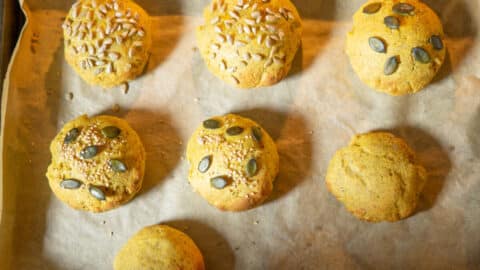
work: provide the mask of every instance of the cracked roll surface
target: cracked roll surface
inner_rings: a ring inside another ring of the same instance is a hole
[[[252,208],[260,204],[269,196],[272,191],[274,181],[279,169],[279,158],[275,144],[267,132],[252,120],[231,114],[223,116],[214,117],[203,122],[201,126],[194,132],[188,142],[186,155],[190,165],[188,179],[193,189],[203,197],[212,205],[222,210],[233,211],[240,211]]]
[[[66,123],[51,143],[50,148],[52,159],[46,174],[51,188],[55,195],[63,202],[76,209],[94,212],[102,212],[116,207],[129,201],[141,189],[145,167],[145,151],[142,143],[136,132],[122,119],[110,116],[98,116],[90,118],[84,115]]]
[[[339,201],[343,203],[347,210],[360,219],[372,222],[388,221],[393,222],[407,217],[412,214],[416,207],[419,195],[426,181],[426,173],[424,168],[417,162],[415,154],[403,140],[389,133],[376,132],[353,136],[349,145],[336,152],[329,165],[326,177],[326,184],[329,190]]]
[[[114,270],[121,270],[146,269],[153,270],[179,269],[186,270],[205,270],[203,257],[199,249],[190,237],[182,232],[166,225],[153,225],[142,229],[131,238],[127,242],[121,249],[116,256],[114,262]]]
[[[198,27],[196,33],[199,50],[208,68],[212,73],[226,82],[239,88],[251,88],[267,86],[277,83],[288,74],[294,57],[301,43],[301,19],[294,5],[288,0],[213,0],[209,6],[204,9],[204,25]]]
[[[134,2],[129,0],[78,0],[71,8],[63,24],[64,44],[64,54],[67,62],[83,80],[90,84],[109,88],[134,79],[142,73],[147,62],[152,41],[151,34],[151,23],[148,14],[138,5]]]
[[[352,67],[362,81],[372,88],[395,96],[415,93],[428,85],[437,73],[444,61],[446,51],[444,43],[444,34],[441,22],[435,13],[425,4],[416,0],[387,0],[379,1],[371,0],[364,4],[355,14],[353,18],[353,27],[347,35],[346,48]]]

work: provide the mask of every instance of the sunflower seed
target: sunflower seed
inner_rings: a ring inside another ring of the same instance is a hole
[[[253,158],[249,160],[246,166],[246,170],[248,177],[254,177],[257,172],[257,163],[255,158]]]
[[[220,177],[215,177],[211,179],[210,178],[210,182],[211,186],[217,189],[222,189],[226,187],[228,182],[227,181],[224,177],[218,176]]]
[[[126,172],[127,170],[127,166],[121,161],[117,159],[112,159],[110,160],[109,161],[109,167],[115,172],[120,172],[118,173]]]
[[[203,127],[207,129],[218,129],[220,126],[220,122],[214,119],[210,119],[203,121]]]
[[[373,14],[377,12],[378,12],[382,5],[383,4],[376,2],[378,3],[372,3],[368,5],[363,8],[363,13],[368,14]]]
[[[60,187],[64,189],[78,189],[82,184],[82,182],[78,180],[74,179],[65,179],[60,182]]]
[[[262,132],[260,127],[253,127],[252,126],[251,131],[252,136],[256,142],[261,142],[262,138]]]
[[[370,37],[369,40],[369,46],[376,52],[380,53],[384,53],[386,52],[386,48],[385,44],[380,38],[376,37]]]
[[[400,24],[399,19],[394,16],[388,16],[384,18],[384,23],[388,28],[393,29],[398,29]]]
[[[399,56],[391,56],[386,62],[384,68],[384,74],[387,75],[387,76],[392,74],[395,73],[398,68],[399,62],[398,60]]]
[[[80,132],[81,131],[77,128],[73,128],[69,130],[64,139],[64,143],[68,143],[67,144],[72,142],[79,136]]]
[[[115,138],[119,135],[121,131],[118,127],[114,126],[105,126],[101,131],[104,136],[111,139]]]
[[[435,50],[442,50],[444,47],[442,40],[440,37],[441,36],[433,35],[432,35],[429,41],[431,41],[430,42]]]
[[[212,156],[210,155],[203,157],[199,163],[197,168],[199,172],[203,173],[207,172],[210,167],[211,163]]]
[[[420,62],[425,64],[430,62],[431,60],[431,58],[428,52],[424,49],[420,47],[416,47],[412,49],[412,55],[416,61]]]
[[[242,133],[244,129],[241,127],[237,126],[233,126],[233,127],[228,128],[226,131],[227,134],[231,136],[235,136],[240,134]]]
[[[404,15],[408,15],[412,12],[413,12],[415,8],[413,5],[406,3],[398,3],[394,5],[392,9],[395,13]]]
[[[99,200],[106,200],[104,192],[99,188],[94,186],[90,186],[89,189],[90,194],[94,197]]]
[[[97,146],[87,146],[80,152],[80,156],[84,159],[88,159],[92,158],[97,155],[98,151],[98,150]]]

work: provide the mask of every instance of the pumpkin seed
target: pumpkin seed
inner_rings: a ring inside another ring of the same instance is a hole
[[[385,53],[386,51],[386,46],[385,44],[380,38],[376,37],[370,37],[369,40],[369,46],[376,52],[381,53]]]
[[[113,159],[109,161],[109,165],[111,169],[115,172],[126,172],[127,170],[127,168],[125,164],[121,161],[116,159]]]
[[[81,131],[77,128],[71,128],[73,129],[69,130],[64,139],[64,143],[68,143],[67,144],[73,141],[79,136],[80,132]]]
[[[377,12],[381,7],[382,6],[381,3],[376,2],[368,5],[363,8],[363,13],[368,14],[373,14]]]
[[[121,131],[118,127],[114,126],[106,126],[108,127],[104,127],[101,131],[104,136],[111,139],[115,138],[119,135]]]
[[[94,197],[99,200],[106,200],[104,192],[99,188],[94,186],[90,186],[89,189],[90,194]]]
[[[253,158],[249,160],[246,166],[246,170],[247,174],[249,177],[252,177],[256,174],[257,170],[257,163],[255,158]]]
[[[252,127],[252,135],[255,141],[260,142],[261,142],[262,137],[262,133],[260,128],[258,127]]]
[[[413,12],[415,8],[413,5],[406,3],[398,3],[393,6],[392,10],[396,13],[404,15],[408,15],[412,12]]]
[[[228,128],[226,131],[226,132],[228,135],[233,136],[238,135],[242,133],[244,129],[242,127],[236,126],[235,126]]]
[[[203,173],[207,172],[210,167],[211,163],[212,156],[210,155],[203,157],[201,161],[199,162],[198,167],[198,172],[199,170],[202,174]]]
[[[216,129],[220,127],[220,122],[214,119],[208,119],[203,122],[203,127],[207,129]]]
[[[220,177],[215,177],[210,180],[210,182],[211,186],[217,189],[221,189],[225,188],[228,182],[227,181],[225,178],[226,177],[218,176]]]
[[[397,17],[393,16],[388,16],[384,18],[384,23],[388,28],[393,29],[398,29],[400,25],[399,19]]]
[[[97,146],[87,146],[80,152],[80,156],[85,159],[89,159],[94,157],[98,152],[98,150]]]
[[[75,189],[79,188],[82,184],[82,182],[78,180],[74,179],[65,179],[60,182],[60,186],[65,189]]]
[[[430,39],[430,43],[431,43],[434,49],[438,50],[442,50],[444,47],[442,39],[438,36],[436,35],[432,35]]]
[[[386,62],[384,68],[384,74],[386,75],[390,75],[394,73],[397,69],[399,64],[398,57],[399,56],[391,56]]]
[[[425,64],[430,62],[431,60],[431,58],[428,52],[424,49],[420,47],[416,47],[412,49],[412,55],[416,61],[420,62]]]

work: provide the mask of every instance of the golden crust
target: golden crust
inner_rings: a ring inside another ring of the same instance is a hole
[[[407,217],[412,214],[416,207],[419,195],[422,190],[426,180],[426,170],[416,161],[415,154],[403,140],[388,133],[376,132],[353,136],[349,146],[338,150],[330,162],[326,177],[326,184],[329,190],[339,201],[343,203],[347,210],[360,219],[372,222],[388,221],[393,222]]]
[[[116,207],[129,201],[141,189],[145,167],[145,150],[137,134],[124,120],[110,116],[100,116],[89,118],[83,115],[65,125],[51,143],[50,148],[52,159],[46,174],[51,188],[55,195],[63,202],[76,209],[94,212],[102,212]],[[120,129],[119,135],[114,138],[108,138],[102,133],[102,129],[109,126],[114,126]],[[82,150],[91,145],[96,146],[98,150],[96,155],[91,158],[84,158],[81,154]],[[128,169],[124,172],[114,172],[110,165],[111,160],[120,160]],[[81,183],[80,187],[73,189],[67,189],[61,186],[61,182],[66,179],[73,179]],[[80,131],[78,137],[69,143],[64,142],[67,135],[74,127]],[[100,200],[92,195],[89,190],[92,186],[101,190],[105,196],[105,200]]]
[[[196,34],[199,50],[209,70],[224,81],[239,88],[251,88],[267,86],[277,83],[288,74],[294,57],[301,43],[301,19],[294,5],[288,0],[272,0],[268,1],[256,0],[214,0],[204,11],[205,24],[197,28]]]
[[[121,270],[144,269],[157,270],[175,269],[190,270],[205,270],[203,257],[200,251],[191,238],[182,232],[165,225],[154,225],[142,229],[136,234],[124,245],[115,258],[114,263],[114,270]]]
[[[212,118],[220,123],[220,127],[216,129],[207,129],[201,126],[192,135],[187,146],[187,158],[190,164],[189,175],[189,181],[193,189],[203,197],[212,205],[222,210],[233,211],[240,211],[252,208],[262,203],[270,194],[273,188],[273,182],[279,170],[279,158],[275,144],[268,134],[256,123],[251,120],[232,114]],[[219,176],[224,177],[228,183],[224,189],[217,189],[211,185],[211,179]],[[198,170],[201,159],[210,155],[210,165],[208,170],[203,173]],[[249,176],[246,170],[247,164],[254,157],[258,168],[253,176]],[[225,130],[234,126],[243,127],[243,133],[233,136],[227,134]],[[261,138],[259,143],[254,137],[252,128],[258,128]]]
[[[362,6],[355,14],[353,18],[353,29],[347,34],[346,50],[353,68],[361,80],[372,88],[395,96],[415,93],[430,83],[444,62],[446,50],[444,44],[442,49],[434,49],[430,41],[433,34],[444,40],[444,34],[441,22],[435,13],[426,5],[416,0],[386,0],[382,1],[372,0]],[[420,47],[427,51],[432,61],[425,64],[415,60],[412,56],[413,47]],[[370,37],[379,37],[386,43],[386,53],[378,53],[371,49],[368,41]],[[405,3],[413,5],[416,9],[409,15],[400,15],[392,11],[393,6],[398,3]],[[384,68],[388,58],[397,56],[399,62],[398,69],[391,75],[384,75]],[[385,25],[384,20],[386,16],[394,16],[399,19],[400,25],[398,29],[390,29]],[[373,3],[381,3],[382,7],[375,14],[365,14],[362,9]]]
[[[128,0],[80,0],[73,5],[68,14],[63,25],[65,56],[67,62],[87,83],[109,88],[134,79],[141,74],[148,59],[150,47],[152,43],[150,18],[142,8],[132,1]]]

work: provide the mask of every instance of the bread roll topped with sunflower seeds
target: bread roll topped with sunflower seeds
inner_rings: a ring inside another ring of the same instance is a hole
[[[442,24],[436,14],[425,4],[416,0],[371,0],[362,6],[355,14],[353,18],[353,29],[347,34],[346,50],[353,68],[363,82],[375,89],[395,96],[415,93],[430,83],[444,62],[446,51],[444,44],[444,34]]]
[[[89,84],[109,88],[134,79],[142,73],[147,62],[151,45],[151,23],[148,14],[137,4],[129,0],[80,0],[75,3],[68,13],[63,25],[65,57],[70,66]]]
[[[204,121],[191,137],[188,143],[186,156],[190,165],[189,174],[189,181],[194,190],[202,196],[212,205],[222,210],[233,211],[240,211],[252,208],[263,202],[271,193],[274,181],[279,169],[279,158],[275,144],[267,132],[252,120],[235,115],[229,115],[214,117]]]
[[[199,50],[209,70],[219,78],[239,88],[251,88],[268,86],[276,83],[285,77],[289,71],[294,57],[301,43],[301,22],[300,17],[294,5],[288,0],[213,0],[209,6],[205,8],[204,15],[205,24],[197,29],[197,38]]]
[[[122,119],[110,116],[99,116],[90,118],[84,115],[67,123],[56,136],[50,146],[52,160],[46,174],[49,181],[50,188],[59,199],[75,209],[96,212],[102,212],[116,207],[132,199],[142,186],[145,166],[145,151],[142,143],[136,132]]]

